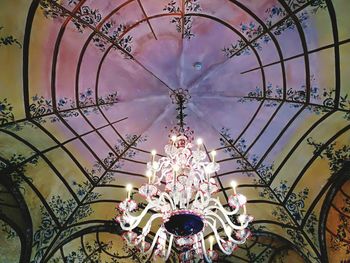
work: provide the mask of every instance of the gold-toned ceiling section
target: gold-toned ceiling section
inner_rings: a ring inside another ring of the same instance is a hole
[[[332,200],[329,209],[329,213],[327,216],[325,236],[327,243],[328,260],[332,263],[335,262],[339,262],[343,260],[346,260],[349,253],[349,248],[350,238],[348,228],[347,228],[350,216],[349,206],[350,202],[350,184],[347,180],[341,187]]]
[[[72,259],[77,261],[126,262],[145,259],[122,245],[121,231],[113,220],[116,205],[125,198],[124,185],[133,183],[135,200],[143,202],[136,190],[146,181],[145,170],[152,148],[157,150],[157,159],[161,157],[171,128],[176,125],[176,111],[168,93],[181,87],[188,89],[191,97],[186,109],[186,122],[195,132],[195,137],[202,137],[207,151],[216,149],[221,171],[214,176],[221,188],[217,195],[224,204],[232,190],[229,183],[234,179],[239,182],[238,190],[249,197],[248,210],[255,218],[252,229],[256,236],[234,253],[232,258],[223,258],[228,262],[277,262],[294,260],[298,262],[319,262],[325,259],[325,241],[317,235],[322,231],[322,208],[333,179],[349,156],[350,78],[348,63],[350,52],[348,18],[349,1],[343,0],[292,0],[234,1],[194,0],[190,1],[120,0],[63,0],[19,1],[5,0],[0,2],[0,56],[5,65],[0,72],[0,177],[12,180],[23,198],[22,205],[31,216],[32,234],[22,246],[30,250],[32,262]],[[346,183],[334,198],[326,225],[327,254],[330,259],[343,260],[348,248]],[[9,240],[2,236],[0,246],[21,251],[19,237]],[[11,229],[0,220],[3,232],[11,234]],[[12,262],[14,255],[5,253],[5,262]],[[175,254],[171,261],[178,261]]]

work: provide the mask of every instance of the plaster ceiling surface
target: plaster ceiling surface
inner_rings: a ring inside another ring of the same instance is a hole
[[[350,53],[349,0],[148,0],[1,0],[0,5],[0,165],[1,173],[0,216],[3,234],[0,243],[13,250],[1,251],[3,262],[135,262],[145,261],[144,257],[123,245],[120,229],[113,219],[116,205],[125,198],[125,185],[131,182],[136,189],[146,181],[145,168],[152,149],[156,149],[159,157],[163,155],[170,131],[177,123],[176,107],[170,96],[180,89],[188,91],[189,99],[186,105],[186,125],[195,131],[195,136],[203,138],[206,151],[216,150],[221,169],[214,177],[220,186],[217,196],[224,205],[232,191],[229,183],[234,179],[239,183],[238,190],[249,198],[247,210],[255,219],[252,225],[253,238],[229,257],[221,257],[225,262],[290,262],[287,258],[294,258],[295,262],[334,262],[327,254],[339,253],[337,260],[348,259],[349,231],[342,237],[337,230],[337,220],[326,237],[322,213],[335,178],[339,177],[344,161],[349,160],[350,144],[350,99],[350,78],[349,61]],[[8,251],[22,249],[18,258]],[[332,240],[340,244],[337,249],[332,248]],[[175,250],[170,261],[178,261]],[[144,202],[136,193],[134,199]]]

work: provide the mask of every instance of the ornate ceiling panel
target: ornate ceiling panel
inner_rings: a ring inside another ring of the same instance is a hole
[[[349,159],[350,145],[350,73],[348,64],[350,53],[349,2],[345,0],[221,0],[170,0],[166,1],[146,0],[32,0],[3,0],[0,4],[0,180],[0,221],[2,232],[0,246],[10,250],[0,250],[0,260],[19,261],[11,251],[21,249],[20,262],[116,262],[145,261],[143,257],[122,245],[119,226],[113,221],[116,205],[125,198],[124,186],[131,182],[136,188],[145,182],[145,165],[152,149],[156,149],[161,157],[170,130],[176,123],[176,110],[170,96],[175,89],[187,89],[191,97],[186,109],[186,123],[204,140],[207,151],[215,148],[221,169],[215,177],[221,187],[218,197],[225,204],[231,191],[230,180],[239,181],[239,190],[249,198],[248,210],[255,218],[252,229],[255,235],[231,257],[221,257],[225,262],[287,262],[291,258],[305,262],[336,262],[331,255],[338,254],[340,260],[348,259],[348,229],[339,235],[338,217],[347,218],[340,195],[347,193],[347,184],[342,189],[335,183],[348,174],[340,171]],[[330,199],[335,200],[328,214],[333,223],[326,223],[323,209]],[[173,251],[172,261],[177,262],[177,251]],[[334,189],[341,189],[335,197],[330,194]],[[134,198],[143,203],[142,198],[135,193]]]

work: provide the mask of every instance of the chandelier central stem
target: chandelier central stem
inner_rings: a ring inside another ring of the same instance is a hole
[[[170,94],[173,104],[176,104],[176,108],[177,114],[176,118],[178,122],[177,123],[180,132],[183,133],[185,130],[186,123],[185,122],[185,117],[188,115],[185,113],[186,105],[190,98],[190,96],[188,90],[180,88],[174,91]]]

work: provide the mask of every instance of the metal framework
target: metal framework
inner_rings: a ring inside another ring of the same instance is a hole
[[[331,0],[326,0],[328,13],[332,27],[334,43],[309,51],[304,32],[296,14],[308,7],[312,1],[307,2],[295,10],[291,10],[284,0],[278,0],[288,14],[270,28],[251,10],[239,1],[231,0],[225,1],[236,6],[253,18],[257,23],[263,27],[263,32],[254,38],[249,40],[233,25],[216,17],[203,13],[186,13],[184,9],[184,0],[182,0],[182,8],[179,13],[163,14],[148,16],[144,8],[141,0],[129,0],[114,9],[94,28],[75,14],[86,1],[81,0],[71,12],[53,0],[48,0],[49,3],[68,15],[64,18],[54,46],[54,54],[52,58],[51,85],[50,89],[51,93],[53,112],[34,117],[30,115],[29,82],[29,50],[31,38],[31,31],[34,18],[39,9],[40,0],[33,0],[27,17],[23,49],[23,83],[24,105],[26,118],[16,121],[16,123],[30,123],[38,128],[57,144],[42,151],[15,133],[0,126],[0,132],[7,134],[31,149],[36,154],[12,166],[8,169],[15,170],[37,157],[42,158],[62,182],[62,187],[66,188],[78,204],[76,208],[64,223],[60,223],[42,194],[30,181],[23,177],[30,188],[34,191],[57,225],[58,232],[43,256],[43,262],[47,262],[59,249],[64,257],[62,247],[70,241],[76,238],[82,238],[87,233],[96,233],[97,239],[100,232],[120,233],[120,229],[106,221],[87,221],[82,224],[99,223],[99,227],[90,227],[74,234],[68,239],[58,245],[54,243],[59,239],[59,234],[73,226],[68,223],[75,213],[85,202],[90,192],[100,187],[121,188],[125,186],[117,184],[115,185],[99,184],[108,172],[116,172],[132,177],[144,177],[144,175],[121,170],[114,170],[114,165],[120,160],[137,161],[129,159],[124,155],[130,149],[142,152],[148,152],[133,145],[143,135],[141,134],[130,144],[120,133],[114,124],[122,125],[128,117],[112,122],[108,118],[98,102],[99,82],[103,64],[112,48],[116,48],[131,58],[132,63],[136,63],[172,93],[174,89],[137,59],[137,57],[118,45],[118,41],[113,41],[101,31],[102,25],[114,14],[121,11],[130,3],[137,2],[144,17],[143,20],[129,26],[118,39],[120,39],[143,22],[147,23],[149,29],[155,40],[159,38],[156,34],[153,26],[157,19],[167,16],[173,16],[180,17],[183,25],[186,16],[209,20],[231,30],[233,34],[237,35],[246,43],[236,53],[247,47],[251,49],[259,66],[242,72],[244,74],[254,71],[259,71],[261,75],[263,91],[263,97],[246,97],[259,100],[259,105],[249,122],[233,142],[218,131],[218,137],[222,137],[231,149],[236,152],[239,156],[217,161],[223,163],[239,159],[248,164],[248,169],[231,171],[215,175],[223,194],[228,202],[229,190],[223,186],[222,179],[225,175],[237,173],[252,172],[263,178],[257,168],[263,163],[282,137],[308,106],[319,106],[330,110],[311,125],[311,126],[298,140],[276,169],[270,181],[258,186],[268,188],[274,195],[277,201],[250,200],[249,203],[269,203],[284,207],[289,197],[308,169],[325,148],[350,129],[350,124],[333,134],[330,138],[307,163],[300,174],[296,178],[283,201],[274,191],[271,185],[277,175],[306,138],[322,124],[337,112],[346,110],[339,108],[340,94],[340,59],[339,46],[349,43],[349,39],[339,41],[336,13]],[[75,74],[75,94],[76,108],[65,110],[58,110],[57,103],[56,71],[61,42],[68,25],[74,19],[93,31],[80,51]],[[302,105],[294,114],[280,132],[277,137],[270,141],[268,148],[256,164],[252,164],[246,156],[266,131],[284,106],[296,102],[287,99],[286,94],[288,86],[285,69],[285,62],[293,60],[301,57],[305,65],[306,102],[298,102]],[[334,107],[314,104],[310,100],[311,85],[309,55],[331,47],[334,51],[335,71],[335,88]],[[80,72],[84,56],[89,45],[96,34],[110,44],[98,62],[98,69],[94,85],[95,105],[79,106],[79,80],[82,76]],[[79,199],[69,184],[59,171],[46,155],[56,149],[61,149],[65,152],[93,186],[86,194],[83,199]],[[290,18],[295,23],[302,47],[303,53],[290,57],[285,57],[279,44],[272,30]],[[265,103],[274,99],[279,103],[253,142],[249,145],[244,153],[238,150],[236,144],[252,126],[264,107]],[[102,164],[104,171],[98,180],[94,181],[66,145],[77,139],[95,159]],[[266,94],[266,84],[265,69],[273,65],[280,65],[283,87],[283,97],[279,99],[269,98]],[[111,164],[106,166],[88,143],[84,140],[84,136],[94,132],[117,157]],[[39,123],[37,118],[56,116],[60,121],[75,137],[63,142]],[[278,54],[278,60],[270,63],[265,64],[253,44],[258,39],[265,34],[269,35]],[[90,127],[90,131],[80,134],[62,117],[62,113],[76,110]],[[277,225],[301,231],[318,200],[329,188],[325,186],[313,201],[300,226],[294,219],[295,227],[266,219],[264,223]],[[100,131],[109,126],[113,131],[115,136],[125,142],[128,146],[119,154]],[[95,106],[107,124],[96,128],[91,121],[84,115],[83,110]],[[22,243],[22,258],[28,258],[28,250],[33,245],[29,237],[20,236],[27,241]],[[304,233],[306,239],[319,259],[325,262],[327,255],[320,254],[310,238]],[[99,202],[108,203],[117,201],[100,199],[89,203]],[[229,58],[211,70],[215,70],[228,62]],[[251,246],[242,248],[248,250],[259,242],[255,240]],[[241,185],[240,187],[256,187],[256,185]],[[10,170],[2,170],[2,176]],[[21,206],[25,207],[25,202],[21,199]],[[204,75],[199,77],[197,81],[204,79]],[[293,216],[285,209],[292,220]],[[86,253],[87,260],[92,256]],[[256,224],[263,222],[257,219]],[[264,251],[272,247],[270,244]],[[219,147],[217,151],[225,149]],[[182,26],[182,37],[184,29]]]

